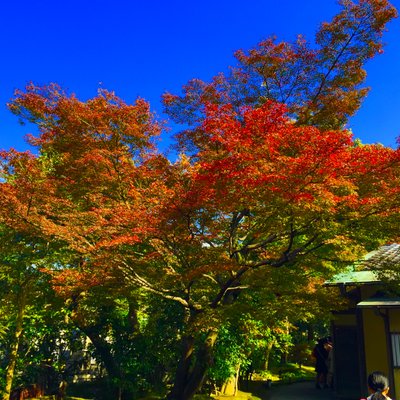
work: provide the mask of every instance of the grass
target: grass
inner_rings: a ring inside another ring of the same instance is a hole
[[[241,388],[246,391],[239,391],[236,396],[218,396],[214,395],[211,397],[195,398],[196,400],[209,399],[211,398],[217,400],[261,400],[267,398],[268,389],[265,384],[267,378],[271,379],[273,387],[275,385],[287,384],[309,380],[315,380],[315,372],[313,367],[309,366],[300,366],[296,364],[288,364],[283,366],[279,366],[272,369],[267,375],[254,373],[253,380],[247,383],[242,381]]]
[[[29,398],[29,400],[53,400],[57,397],[55,395],[52,395],[48,396],[43,396],[39,398]],[[78,397],[72,397],[68,396],[64,399],[67,400],[93,400],[91,399],[84,398]]]
[[[226,400],[230,399],[241,400],[262,400],[262,398],[258,397],[252,393],[240,391],[239,390],[236,396],[213,396],[212,399],[219,400]],[[197,400],[196,397],[194,398]]]

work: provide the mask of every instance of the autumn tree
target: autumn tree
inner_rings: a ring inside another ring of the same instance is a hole
[[[128,279],[145,284],[152,290],[176,286],[172,293],[181,293],[180,301],[189,311],[188,325],[199,328],[210,327],[211,343],[217,323],[213,326],[216,310],[237,304],[236,298],[256,281],[264,280],[266,290],[274,290],[273,281],[269,285],[267,279],[273,269],[281,268],[284,275],[294,274],[298,283],[305,286],[331,274],[337,267],[336,261],[348,261],[367,246],[375,246],[389,234],[383,227],[386,216],[397,211],[399,152],[382,146],[356,146],[348,131],[321,131],[315,127],[297,126],[286,115],[284,106],[269,102],[258,108],[245,108],[239,114],[230,106],[209,105],[202,129],[204,141],[194,163],[183,160],[175,167],[182,170],[176,179],[176,194],[165,211],[165,225],[157,242],[168,272],[159,283],[142,278],[139,270],[132,271]],[[188,392],[202,380],[189,373],[190,368],[187,363],[182,369],[181,381],[177,381],[171,398],[191,398]],[[188,363],[193,352],[193,338],[187,338],[184,360]],[[206,345],[202,354],[209,357]],[[184,379],[185,384],[178,389]]]
[[[313,293],[321,282],[335,272],[340,262],[350,261],[368,245],[375,246],[392,234],[385,230],[385,220],[398,211],[398,170],[399,152],[382,146],[356,145],[348,131],[332,131],[294,124],[284,105],[268,101],[258,108],[245,107],[238,111],[234,105],[207,105],[205,119],[201,126],[202,146],[193,159],[183,155],[174,165],[153,152],[150,140],[157,129],[145,102],[130,106],[106,91],[85,103],[67,95],[55,86],[40,88],[32,86],[25,92],[18,92],[11,106],[13,111],[39,125],[40,135],[29,140],[38,147],[38,156],[9,152],[4,154],[4,180],[1,184],[2,222],[46,240],[63,249],[60,263],[51,262],[46,270],[53,278],[53,286],[70,302],[81,328],[96,316],[90,300],[99,289],[127,296],[135,288],[177,303],[182,311],[182,355],[177,365],[174,386],[169,397],[173,399],[191,399],[202,383],[213,356],[213,348],[221,324],[230,313],[241,312],[245,294],[261,286],[265,300],[261,307],[284,301],[287,291],[278,282],[297,282],[299,292]],[[95,333],[104,342],[104,328]],[[121,376],[110,368],[108,372],[118,380]],[[304,298],[299,308],[311,300]]]
[[[363,86],[366,74],[363,68],[366,62],[382,51],[382,37],[386,24],[398,14],[388,1],[340,1],[341,10],[331,22],[322,24],[316,35],[315,44],[311,45],[300,35],[294,43],[279,42],[274,38],[267,39],[251,50],[235,52],[239,64],[227,74],[219,74],[209,83],[194,78],[184,86],[182,95],[164,94],[165,110],[172,120],[188,127],[177,135],[180,150],[191,155],[190,159],[183,157],[185,175],[192,168],[196,183],[190,179],[179,182],[185,202],[180,204],[175,220],[182,218],[179,233],[184,232],[184,220],[187,226],[185,245],[175,237],[164,241],[179,260],[183,259],[183,248],[189,247],[194,253],[185,255],[185,263],[200,271],[204,268],[198,254],[212,253],[215,258],[212,264],[229,269],[235,261],[240,265],[253,256],[256,267],[262,269],[292,264],[301,257],[315,275],[322,265],[328,268],[322,275],[329,275],[328,260],[345,260],[366,245],[378,244],[385,229],[388,237],[394,237],[386,221],[385,207],[393,212],[395,208],[393,179],[392,157],[397,157],[393,150],[371,146],[356,146],[348,133],[341,131],[350,116],[354,115],[369,90]],[[215,279],[222,289],[218,296],[202,297],[215,308],[222,304],[224,296],[241,288],[242,275],[250,276],[255,268],[238,269],[230,281]],[[277,149],[271,144],[264,147],[259,141],[276,135],[278,121],[282,117],[291,121],[291,134],[283,134]],[[320,191],[319,217],[306,205],[308,198],[315,206],[316,196],[307,190],[324,183],[329,192]],[[337,160],[327,168],[335,172],[339,164],[344,168],[334,176],[318,179],[320,166],[328,160]],[[172,398],[181,398],[190,385],[188,377],[187,387],[182,389],[182,381],[177,380]],[[309,139],[314,149],[303,159],[308,166],[297,164],[302,147],[308,148]],[[389,184],[391,196],[376,198],[378,187],[387,188]],[[216,242],[208,239],[212,232],[223,232],[226,236]],[[389,174],[387,183],[378,183],[381,168]],[[198,279],[189,281],[191,298],[195,297],[193,286],[199,288]],[[219,259],[222,243],[231,245],[225,249],[226,259]],[[246,224],[256,231],[248,235],[241,230]],[[271,100],[285,104],[286,114],[275,104]],[[289,247],[280,247],[286,234]],[[204,191],[198,186],[201,179],[208,188]],[[332,213],[329,217],[322,217],[325,211]],[[324,140],[331,145],[321,147]],[[288,186],[279,188],[284,181]],[[318,129],[305,129],[306,125]],[[283,158],[271,156],[279,153]],[[196,244],[191,248],[187,241]],[[333,152],[328,155],[327,146]],[[224,202],[228,208],[220,208]],[[321,199],[332,190],[326,199]],[[196,243],[197,234],[201,239]]]
[[[184,122],[194,127],[180,135],[181,144],[193,151],[194,159],[183,155],[175,165],[151,153],[151,138],[157,131],[146,103],[140,100],[130,107],[107,91],[85,103],[68,96],[55,86],[47,88],[29,87],[26,93],[19,92],[11,107],[14,112],[40,126],[40,136],[30,138],[30,143],[39,148],[40,157],[31,161],[25,156],[7,154],[11,176],[19,178],[4,185],[4,203],[16,222],[64,244],[70,258],[60,271],[50,271],[60,292],[69,297],[82,299],[88,288],[124,280],[127,286],[137,287],[179,304],[186,314],[186,332],[183,336],[183,355],[178,367],[171,399],[191,398],[203,380],[221,319],[220,308],[237,307],[237,298],[270,270],[293,267],[296,276],[304,276],[304,287],[333,271],[336,259],[347,260],[367,243],[377,244],[383,234],[384,218],[395,210],[397,152],[375,146],[355,146],[348,132],[329,130],[341,127],[358,108],[365,94],[363,64],[381,50],[381,36],[387,22],[396,15],[388,1],[342,1],[342,10],[331,23],[323,23],[316,37],[316,46],[310,46],[302,37],[292,44],[266,40],[251,52],[237,52],[239,64],[228,76],[220,75],[209,84],[194,80],[186,86],[182,97],[170,95],[164,97],[167,111],[176,122]],[[193,367],[196,334],[202,330],[209,333],[197,356],[197,365]],[[18,175],[14,167],[29,162],[33,167]],[[271,99],[283,102],[287,107],[272,103]],[[266,291],[276,285],[265,282]],[[27,181],[35,182],[22,192]]]
[[[220,73],[209,83],[196,79],[190,81],[182,88],[182,95],[168,93],[164,95],[165,111],[176,123],[188,125],[190,129],[197,129],[197,135],[185,135],[185,131],[178,135],[183,145],[188,146],[188,137],[192,145],[201,146],[201,133],[199,129],[204,118],[206,103],[233,105],[237,110],[244,105],[259,106],[271,99],[287,105],[289,115],[295,120],[297,125],[312,125],[324,129],[340,129],[359,108],[369,89],[363,85],[366,77],[364,66],[367,61],[382,52],[382,36],[387,23],[397,15],[396,9],[386,0],[339,0],[341,11],[329,22],[322,23],[315,36],[315,43],[310,43],[301,35],[293,42],[280,42],[274,37],[266,39],[250,50],[238,50],[235,54],[238,64],[227,74]]]
[[[103,293],[108,290],[115,291],[115,298],[121,297],[124,288],[120,284],[120,274],[115,273],[113,263],[109,263],[113,249],[117,242],[129,246],[141,241],[140,235],[152,226],[151,204],[154,179],[146,175],[145,165],[152,156],[153,146],[152,141],[159,131],[158,125],[154,122],[147,103],[139,98],[133,106],[127,105],[110,92],[102,92],[95,98],[84,103],[72,96],[68,96],[56,85],[41,87],[30,85],[25,92],[19,92],[10,107],[20,117],[38,125],[41,136],[29,136],[29,143],[38,148],[38,155],[17,152],[12,150],[2,153],[1,222],[23,235],[27,235],[37,242],[51,243],[53,250],[41,270],[52,277],[54,289],[65,299],[75,323],[90,337],[109,372],[109,376],[121,382],[121,371],[104,336],[106,330],[95,328],[99,321],[95,317],[97,313],[88,313],[87,301],[94,298],[90,288],[103,287]],[[124,294],[127,301],[131,301],[129,288]],[[146,201],[142,202],[145,191],[149,191]],[[98,300],[108,297],[97,295]]]

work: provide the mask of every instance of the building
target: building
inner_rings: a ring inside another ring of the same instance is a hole
[[[367,386],[367,377],[370,372],[380,370],[387,374],[391,383],[390,397],[395,398],[400,395],[400,296],[393,289],[390,283],[390,277],[394,275],[388,271],[398,266],[400,270],[400,244],[391,244],[367,254],[363,259],[349,267],[346,271],[333,277],[325,285],[337,288],[341,295],[348,299],[348,309],[333,312],[332,332],[334,347],[334,358],[335,388],[338,399],[358,399],[366,394]]]

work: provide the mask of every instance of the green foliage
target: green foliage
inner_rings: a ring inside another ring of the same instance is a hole
[[[298,343],[294,344],[290,352],[289,357],[290,360],[300,365],[310,365],[312,362],[312,347],[313,346],[308,343]]]
[[[238,319],[225,322],[219,330],[214,356],[215,358],[214,363],[209,372],[209,377],[219,385],[229,378],[235,375],[240,367],[242,372],[255,370],[262,371],[266,362],[266,357],[268,357],[269,349],[273,349],[272,354],[277,360],[287,353],[292,345],[292,339],[290,333],[285,329],[286,320],[282,324],[278,321],[273,328],[267,326],[264,321],[253,319],[250,314],[245,314]]]
[[[182,327],[182,310],[176,304],[146,296],[140,301],[147,301],[140,305],[140,331],[133,335],[127,334],[127,330],[113,323],[113,328],[117,334],[113,345],[115,356],[120,362],[123,373],[123,380],[125,384],[129,383],[131,392],[136,393],[145,393],[154,388],[162,389],[174,368],[178,356],[179,332]]]
[[[94,332],[106,341],[120,371],[120,375],[112,377],[111,383],[114,387],[118,387],[136,396],[142,395],[154,388],[162,390],[169,379],[176,362],[183,316],[181,307],[173,303],[138,292],[129,292],[129,298],[121,294],[117,297],[115,292],[113,297],[106,291],[94,290],[93,294],[87,293],[85,298],[81,299],[79,306],[75,311],[75,317],[79,323],[85,323],[90,331]],[[90,350],[99,364],[103,364],[101,355],[93,345]]]
[[[210,378],[220,385],[230,377],[235,375],[239,366],[246,367],[250,363],[246,356],[245,341],[243,337],[237,329],[230,324],[227,323],[220,328],[214,354],[215,360],[214,364],[210,369],[209,374]]]
[[[297,364],[288,363],[288,364],[281,365],[278,367],[273,368],[272,372],[278,375],[280,382],[287,383],[292,383],[296,381],[311,380],[315,378],[315,373],[314,368],[302,368]]]

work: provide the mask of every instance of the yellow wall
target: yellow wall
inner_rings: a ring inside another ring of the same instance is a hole
[[[388,369],[390,364],[388,358],[388,352],[387,345],[391,346],[391,343],[387,344],[386,341],[386,336],[383,317],[375,314],[372,309],[363,309],[364,333],[365,354],[366,362],[366,367],[367,373],[376,370],[380,370],[389,375]],[[400,310],[398,309],[389,310],[390,332],[400,332]],[[390,395],[399,397],[400,393],[400,368],[395,368],[393,372],[394,378],[394,382],[391,382],[392,388]]]
[[[391,346],[391,343],[386,343],[387,339],[385,329],[385,323],[383,317],[377,314],[373,309],[366,308],[360,310],[362,314],[364,343],[364,349],[365,365],[367,374],[376,370],[381,370],[389,376],[393,376],[394,382],[390,382],[392,387],[390,393],[392,398],[400,398],[400,368],[396,368],[392,371],[389,371],[390,363],[387,346]],[[333,316],[333,323],[337,326],[357,326],[357,319],[355,314],[338,313]],[[390,325],[388,331],[400,333],[400,308],[381,311],[388,313]],[[362,285],[358,288],[360,299],[367,299],[371,297],[376,293],[377,289],[376,285]],[[356,306],[355,302],[349,303],[349,310],[353,310]]]
[[[398,309],[392,309],[394,310],[390,310],[389,314],[390,328],[390,332],[400,332],[400,310]],[[394,383],[390,383],[395,386],[394,387],[395,391],[391,391],[392,395],[396,394],[396,397],[399,397],[400,393],[400,370],[399,368],[395,368],[393,372],[394,376]]]
[[[400,332],[400,310],[398,309],[391,309],[393,310],[389,310],[390,326],[390,331],[393,332]]]
[[[397,398],[400,392],[400,369],[397,368],[393,370],[394,375],[394,379],[395,383],[394,384],[394,388],[391,388],[389,393],[390,397],[394,398],[395,393]]]
[[[388,374],[388,361],[386,343],[386,336],[383,317],[375,314],[372,309],[365,309],[361,312],[363,313],[364,331],[364,338],[366,365],[367,374],[371,372],[371,371],[380,370]]]

